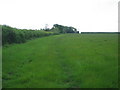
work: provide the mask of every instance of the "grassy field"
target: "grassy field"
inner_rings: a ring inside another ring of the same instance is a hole
[[[27,43],[11,45],[7,47],[3,47],[3,74],[2,78],[3,82],[3,88],[114,88],[118,87],[118,50],[117,52],[118,46],[117,35],[115,34],[67,34],[63,34],[61,35],[57,35],[40,38],[33,40],[27,42]]]

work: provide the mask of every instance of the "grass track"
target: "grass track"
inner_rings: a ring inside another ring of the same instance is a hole
[[[64,34],[62,35],[56,35],[37,39],[29,41],[29,42],[23,44],[19,44],[11,45],[8,47],[4,47],[3,50],[3,87],[12,88],[65,88],[113,88],[117,87],[118,79],[118,62],[117,57],[118,59],[117,35],[115,34],[82,34],[84,35],[76,34]]]

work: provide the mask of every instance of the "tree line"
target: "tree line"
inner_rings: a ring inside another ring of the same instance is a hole
[[[73,27],[70,27],[57,24],[54,24],[52,28],[50,30],[49,28],[44,31],[50,31],[60,33],[79,33],[79,31],[77,31],[77,29]]]
[[[48,29],[50,28],[37,30],[27,29],[19,29],[11,27],[7,25],[0,25],[2,28],[2,45],[16,43],[23,43],[27,41],[28,40],[32,39],[46,36],[59,34],[62,33],[80,33],[73,27],[69,27],[56,24],[55,23],[51,29]]]

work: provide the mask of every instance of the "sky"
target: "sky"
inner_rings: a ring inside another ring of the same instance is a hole
[[[53,25],[54,24],[58,24],[66,26],[72,26],[76,28],[81,32],[117,32],[118,30],[118,1],[120,0],[0,0],[0,12],[1,10],[0,19],[0,24],[4,25],[3,24],[22,29],[38,29],[45,28],[45,25],[48,24],[48,26],[50,29]]]

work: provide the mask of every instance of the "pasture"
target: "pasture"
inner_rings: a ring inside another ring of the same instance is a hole
[[[3,88],[117,88],[118,86],[118,35],[116,34],[63,34],[59,35],[55,35],[46,37],[39,38],[20,44],[14,44],[6,46],[3,47],[2,56],[2,65],[3,71],[2,76],[3,84]]]

